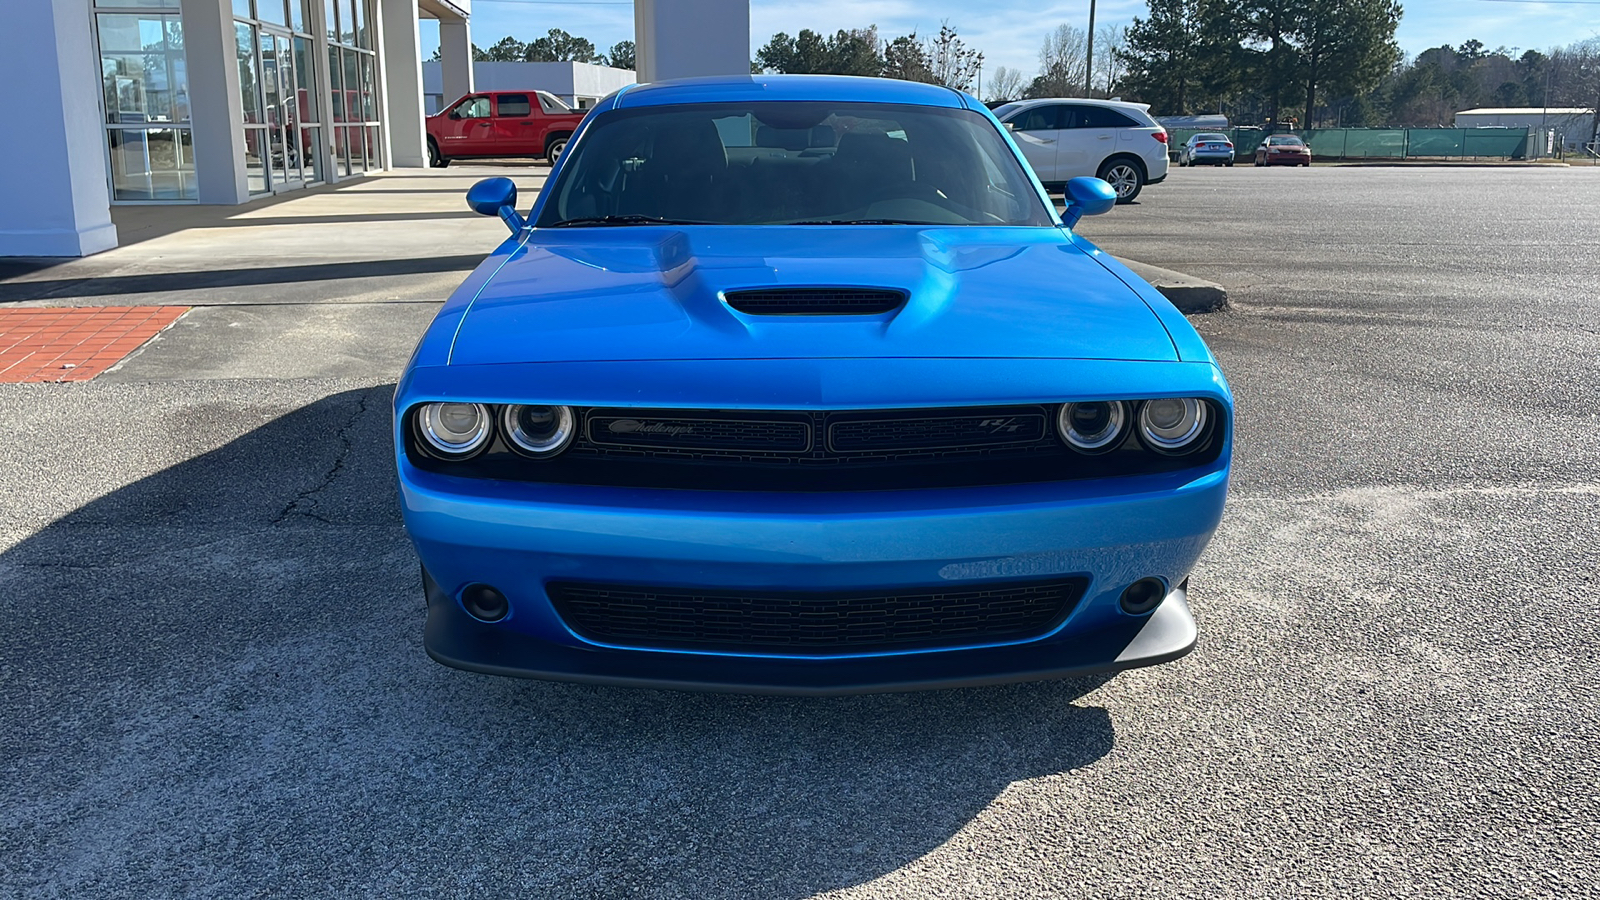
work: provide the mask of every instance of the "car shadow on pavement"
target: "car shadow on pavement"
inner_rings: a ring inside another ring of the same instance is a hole
[[[1053,819],[1052,812],[1005,803],[1007,788],[1020,780],[1065,777],[1111,752],[1115,733],[1107,710],[1078,702],[1105,677],[1006,687],[816,699],[684,693],[533,682],[460,672],[430,662],[420,647],[424,613],[416,563],[396,512],[388,403],[392,384],[338,393],[289,411],[220,446],[113,491],[45,525],[0,554],[0,774],[0,892],[77,896],[245,896],[803,897],[876,879],[938,851],[938,864],[959,872],[969,825],[987,830]],[[195,428],[229,411],[196,407],[180,417]],[[13,532],[26,512],[0,520]]]

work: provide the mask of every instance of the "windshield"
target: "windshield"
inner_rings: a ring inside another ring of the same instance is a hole
[[[1024,170],[994,125],[976,111],[905,105],[838,102],[763,102],[682,105],[611,111],[597,118],[574,146],[542,210],[537,226],[669,224],[758,225],[787,224],[893,224],[1050,226],[1056,224]]]
[[[1278,136],[1269,138],[1269,143],[1280,145],[1295,146],[1303,145],[1303,141],[1298,136]]]

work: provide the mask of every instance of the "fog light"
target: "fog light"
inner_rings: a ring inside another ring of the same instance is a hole
[[[1163,600],[1167,592],[1165,583],[1157,577],[1147,577],[1133,583],[1122,594],[1120,604],[1123,611],[1131,615],[1143,615],[1155,609]]]
[[[507,599],[501,592],[490,586],[482,584],[474,584],[468,586],[462,593],[461,598],[463,606],[469,614],[480,621],[495,622],[504,618],[509,612],[509,604]]]

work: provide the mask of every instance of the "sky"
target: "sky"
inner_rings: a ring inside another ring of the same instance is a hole
[[[957,28],[963,40],[984,53],[986,73],[1001,65],[1022,70],[1028,78],[1038,72],[1038,49],[1045,32],[1062,22],[1086,28],[1090,0],[983,0],[981,16],[967,0],[751,0],[752,49],[762,46],[777,31],[793,35],[805,27],[823,33],[875,24],[886,38],[906,33],[933,34],[946,19]],[[1600,0],[1402,0],[1405,11],[1396,38],[1408,56],[1444,44],[1459,45],[1472,38],[1481,41],[1489,48],[1544,49],[1600,35]],[[472,0],[471,31],[474,43],[486,48],[508,34],[526,42],[556,27],[591,40],[602,53],[616,42],[633,38],[632,4],[626,0]],[[1097,24],[1124,23],[1146,12],[1145,0],[1097,0]],[[421,23],[424,59],[437,47],[437,24],[426,19]]]

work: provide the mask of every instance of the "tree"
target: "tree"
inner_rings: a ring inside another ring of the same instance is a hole
[[[1086,81],[1086,35],[1084,31],[1068,24],[1061,24],[1046,35],[1039,53],[1040,73],[1030,85],[1027,92],[1029,97],[1073,97],[1081,95]]]
[[[636,65],[635,54],[636,50],[634,42],[625,40],[613,45],[607,55],[608,65],[613,68],[631,70],[635,69]]]
[[[597,54],[593,43],[587,39],[571,35],[561,29],[553,28],[546,35],[527,44],[522,59],[533,62],[575,62],[604,64],[605,59]]]
[[[928,50],[928,59],[934,82],[958,90],[967,90],[971,88],[976,77],[982,66],[983,54],[979,51],[969,47],[959,38],[955,27],[946,22],[941,24],[939,35],[931,41]]]
[[[1300,0],[1292,34],[1302,61],[1305,90],[1305,121],[1308,126],[1315,122],[1319,87],[1341,94],[1360,94],[1375,88],[1400,56],[1394,35],[1401,15],[1400,3],[1390,0]],[[1475,45],[1464,57],[1468,60],[1482,59],[1482,43],[1471,40],[1467,45]]]
[[[494,61],[498,62],[515,61],[520,61],[524,59],[528,46],[510,36],[506,36],[482,53],[481,61]],[[478,55],[475,51],[475,59]]]
[[[1022,95],[1024,77],[1021,71],[1002,66],[998,66],[988,80],[985,101],[1006,101],[1020,99]]]
[[[1118,55],[1126,50],[1126,26],[1116,25],[1102,25],[1097,31],[1095,41],[1100,50],[1094,58],[1094,81],[1104,86],[1103,90],[1106,97],[1115,96],[1117,87],[1123,75],[1124,64]]]
[[[933,69],[924,44],[913,31],[910,35],[900,36],[886,42],[883,51],[884,66],[882,72],[883,76],[902,80],[934,83]]]
[[[776,34],[755,53],[755,63],[762,69],[784,73],[876,76],[882,73],[883,62],[878,53],[878,41],[876,25],[863,29],[841,30],[829,38],[805,28],[794,39],[783,33]]]
[[[1164,114],[1186,114],[1189,110],[1190,90],[1193,77],[1192,65],[1198,51],[1197,30],[1197,0],[1149,0],[1149,17],[1134,17],[1126,32],[1126,48],[1117,54],[1127,70],[1126,81],[1139,98]]]

